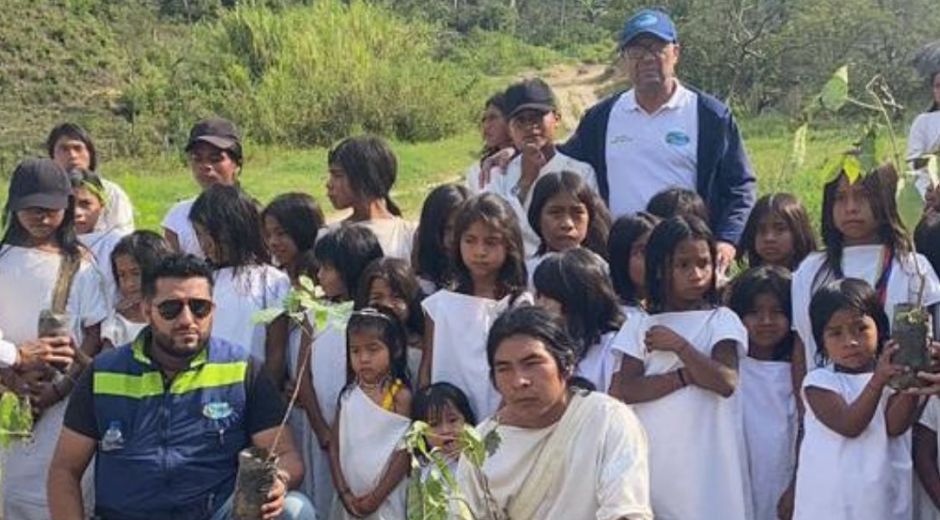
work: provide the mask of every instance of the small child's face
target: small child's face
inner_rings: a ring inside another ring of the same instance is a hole
[[[563,308],[561,302],[543,294],[539,293],[536,298],[536,304],[552,314],[560,317],[564,315]]]
[[[121,296],[126,300],[137,300],[141,298],[141,272],[140,267],[134,258],[128,255],[120,255],[114,258],[114,263],[116,268],[117,282]]]
[[[339,210],[346,209],[352,206],[356,201],[357,197],[351,186],[347,172],[340,166],[336,164],[331,164],[328,169],[328,179],[326,185],[327,195],[333,207]]]
[[[548,199],[541,212],[539,225],[542,236],[548,250],[558,252],[577,247],[584,241],[587,235],[590,217],[587,206],[570,193],[561,192]]]
[[[765,264],[790,268],[793,256],[794,240],[792,232],[783,218],[775,214],[769,214],[759,221],[755,241],[755,250],[757,254]]]
[[[75,198],[75,205],[74,220],[75,230],[77,234],[84,234],[91,233],[94,229],[104,208],[101,202],[89,189],[82,187],[73,189],[73,194]]]
[[[327,298],[339,298],[347,296],[347,290],[341,274],[333,265],[325,263],[319,266],[317,273],[317,278],[323,291]]]
[[[870,365],[876,357],[878,336],[877,325],[873,318],[853,309],[845,309],[835,312],[826,324],[823,331],[823,346],[829,358],[835,365],[854,370],[861,370]]]
[[[879,242],[878,223],[875,218],[869,199],[870,195],[861,182],[850,183],[844,174],[839,179],[835,193],[833,207],[833,221],[836,228],[843,236],[844,245],[848,246],[852,245],[875,244]]]
[[[380,305],[391,309],[402,323],[408,322],[409,314],[408,303],[396,293],[391,286],[388,281],[382,278],[376,278],[372,280],[369,291],[368,300],[369,305]]]
[[[366,330],[354,331],[349,334],[348,345],[348,353],[351,366],[359,381],[369,384],[374,384],[379,382],[390,373],[390,356],[388,347],[375,332]]]
[[[193,226],[198,242],[206,258],[211,262],[219,265],[223,260],[219,246],[212,237],[208,230],[200,224],[195,224],[194,222]]]
[[[493,226],[478,220],[470,225],[460,238],[460,249],[461,257],[473,279],[491,278],[497,274],[506,260],[507,254],[505,235]]]
[[[628,266],[630,281],[637,290],[642,293],[645,286],[645,265],[646,247],[650,237],[651,231],[643,234],[636,239],[631,246]]]
[[[499,108],[489,104],[484,112],[481,121],[481,129],[486,148],[492,148],[503,147],[510,141],[509,134],[509,128],[505,117]]]
[[[428,441],[432,448],[439,449],[447,457],[454,457],[459,454],[460,446],[458,441],[460,432],[464,429],[466,423],[464,418],[453,405],[449,404],[432,413],[428,420],[430,428],[430,433],[428,436]]]
[[[267,246],[274,258],[276,264],[280,266],[289,266],[297,259],[298,249],[294,241],[275,218],[271,216],[266,216],[264,220],[264,233]]]
[[[65,210],[55,210],[37,207],[31,207],[22,210],[16,211],[15,215],[19,223],[27,232],[33,242],[45,241],[52,237],[61,226],[65,218]]]
[[[779,301],[773,294],[763,293],[756,296],[753,303],[753,310],[743,316],[743,323],[747,329],[751,356],[763,359],[771,359],[776,348],[785,338],[790,329],[790,322],[787,317],[786,310],[781,306]]]
[[[712,285],[714,274],[714,263],[708,243],[704,240],[687,239],[678,243],[674,251],[671,264],[669,288],[670,304],[681,306],[689,304],[695,304],[701,301]]]
[[[558,115],[554,112],[543,112],[536,110],[523,110],[510,120],[510,134],[518,150],[528,146],[542,149],[554,142],[555,134],[558,123]]]

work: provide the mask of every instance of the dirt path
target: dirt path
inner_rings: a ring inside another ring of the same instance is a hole
[[[607,65],[595,64],[561,64],[541,72],[537,75],[548,82],[554,91],[558,101],[563,126],[568,132],[573,131],[584,112],[602,98],[616,85],[618,78]]]

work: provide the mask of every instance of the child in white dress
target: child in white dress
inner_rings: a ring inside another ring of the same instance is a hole
[[[645,314],[644,301],[646,297],[645,278],[645,265],[646,247],[652,230],[661,220],[657,217],[642,211],[635,214],[618,218],[612,226],[607,243],[608,259],[612,286],[619,297],[627,320],[633,316]]]

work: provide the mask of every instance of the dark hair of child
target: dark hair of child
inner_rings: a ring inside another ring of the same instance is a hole
[[[925,256],[933,267],[935,272],[940,272],[940,213],[928,212],[921,220],[915,229],[914,236],[914,241],[917,252]]]
[[[101,179],[99,175],[92,171],[79,168],[73,168],[67,172],[72,189],[84,188],[89,190],[100,202],[103,206],[107,204],[107,196],[104,191],[104,187]]]
[[[853,310],[870,317],[875,321],[878,333],[877,348],[876,356],[880,354],[885,342],[889,339],[889,320],[875,290],[865,281],[852,278],[844,278],[825,285],[815,292],[810,303],[809,310],[813,336],[817,345],[816,362],[819,367],[824,366],[829,360],[824,341],[824,329],[834,314],[842,310]]]
[[[708,245],[714,271],[716,259],[716,245],[714,237],[705,222],[694,216],[677,216],[665,220],[656,226],[650,236],[646,251],[645,267],[646,283],[648,290],[647,310],[652,314],[666,311],[667,300],[672,283],[673,257],[676,247],[684,240],[705,241]],[[718,303],[719,297],[716,285],[716,276],[712,275],[711,285],[704,295],[706,302],[713,305]]]
[[[578,248],[547,255],[535,270],[533,280],[537,295],[550,297],[561,304],[567,331],[578,347],[577,360],[583,359],[591,347],[599,343],[604,334],[619,330],[624,320],[624,316],[601,259],[588,250]]]
[[[788,321],[792,323],[791,289],[792,273],[786,269],[779,266],[766,265],[751,268],[736,277],[730,287],[729,307],[741,318],[748,314],[755,312],[756,298],[761,295],[770,295],[775,298],[785,313]],[[791,329],[787,334],[785,338],[774,350],[772,360],[777,361],[789,361],[792,357],[794,337],[794,333]]]
[[[373,260],[383,257],[383,252],[376,236],[370,229],[364,226],[352,224],[343,224],[327,233],[318,240],[314,248],[314,254],[319,265],[328,265],[340,272],[348,295],[352,298],[358,293],[358,283],[362,273]]]
[[[328,162],[329,166],[338,166],[345,172],[352,191],[368,199],[381,199],[385,201],[388,211],[396,216],[401,216],[401,210],[390,197],[390,191],[396,181],[397,173],[397,158],[386,141],[378,137],[370,135],[345,138],[328,152]]]
[[[403,325],[391,309],[381,306],[376,307],[368,307],[352,312],[346,327],[347,361],[347,389],[356,381],[356,375],[353,370],[351,357],[349,353],[349,342],[352,334],[363,332],[373,332],[385,344],[389,351],[390,372],[391,378],[400,380],[406,387],[410,387],[410,381],[407,368],[407,335]]]
[[[82,127],[74,123],[67,122],[59,125],[52,129],[46,139],[46,147],[49,158],[53,158],[56,144],[63,138],[81,141],[85,146],[89,154],[89,168],[93,171],[97,170],[97,161],[96,148],[93,140],[90,134]]]
[[[888,164],[877,168],[857,180],[865,189],[874,219],[879,225],[878,231],[881,243],[892,248],[895,255],[913,251],[912,241],[899,216],[895,196],[898,177],[896,170],[892,165]],[[833,213],[839,181],[845,174],[841,174],[825,185],[823,195],[821,232],[826,254],[826,267],[838,276],[842,277],[843,235],[836,227]]]
[[[816,250],[816,241],[807,211],[796,197],[789,193],[775,193],[765,195],[758,200],[751,212],[743,231],[737,255],[739,262],[747,261],[748,266],[753,267],[761,266],[763,262],[756,250],[757,237],[762,220],[771,216],[777,216],[786,224],[793,238],[793,251],[792,264],[788,267],[794,271],[803,259],[810,253]]]
[[[325,221],[322,210],[316,202],[310,195],[300,192],[292,192],[279,195],[272,200],[261,212],[262,224],[267,216],[273,218],[294,243],[299,253],[312,249],[316,241],[318,232],[324,225]]]
[[[683,188],[673,187],[659,192],[650,199],[646,208],[647,212],[664,220],[676,216],[694,216],[706,223],[710,222],[709,210],[700,195],[695,191]]]
[[[116,259],[121,256],[127,256],[133,259],[138,266],[141,274],[141,281],[145,278],[167,257],[171,255],[173,251],[160,234],[147,230],[137,230],[122,238],[115,246],[111,253],[110,265],[114,279],[119,280],[117,270]]]
[[[607,245],[610,275],[613,288],[620,298],[622,304],[635,306],[639,304],[641,296],[630,277],[629,264],[634,242],[645,234],[652,231],[661,219],[643,210],[632,215],[623,216],[617,219],[612,226]]]
[[[610,213],[601,197],[591,188],[584,181],[578,174],[569,171],[547,174],[538,179],[534,188],[530,205],[527,216],[529,224],[539,237],[541,242],[537,251],[538,255],[545,254],[546,246],[541,229],[542,210],[551,198],[561,193],[567,193],[586,207],[589,221],[586,236],[581,246],[590,250],[603,258],[607,258],[607,242],[610,231],[611,221]]]
[[[490,226],[502,235],[506,252],[506,258],[498,273],[497,282],[502,296],[511,295],[513,300],[526,290],[527,276],[524,258],[524,249],[521,231],[515,213],[505,200],[497,195],[489,193],[483,193],[469,199],[461,205],[455,218],[452,251],[454,262],[455,291],[470,295],[474,294],[473,280],[469,269],[463,259],[460,250],[461,238],[474,223],[480,222]]]
[[[447,382],[437,382],[419,389],[413,396],[412,405],[412,419],[428,422],[439,416],[446,407],[451,407],[464,418],[465,423],[469,425],[475,425],[477,421],[465,393],[459,387]]]
[[[408,310],[408,318],[404,324],[410,333],[420,335],[424,334],[424,314],[420,304],[424,296],[408,263],[402,259],[390,257],[383,257],[374,260],[364,269],[359,280],[354,305],[356,309],[368,307],[372,283],[378,279],[384,280],[388,284],[395,296],[406,302]]]
[[[928,86],[932,89],[933,85],[936,81],[938,76],[940,76],[940,67],[929,75],[929,79]],[[936,101],[936,99],[932,97],[931,104],[927,112],[934,112],[940,110],[940,102]]]
[[[221,256],[215,268],[233,267],[236,273],[243,267],[268,263],[270,259],[262,233],[262,225],[257,202],[237,186],[214,185],[202,192],[194,202],[189,215],[190,221],[203,227],[216,245]]]
[[[451,262],[450,257],[442,252],[446,251],[445,242],[445,234],[448,230],[448,224],[452,222],[452,218],[462,203],[470,197],[470,192],[466,187],[456,184],[444,184],[433,189],[425,199],[422,208],[416,239],[412,262],[415,267],[416,274],[429,280],[439,287],[444,286],[448,280]]]

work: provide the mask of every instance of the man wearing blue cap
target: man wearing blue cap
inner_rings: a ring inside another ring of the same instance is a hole
[[[626,23],[619,42],[621,57],[630,77],[633,88],[604,100],[587,111],[574,134],[561,149],[565,154],[593,165],[601,192],[615,217],[643,210],[653,195],[668,188],[679,187],[697,191],[709,208],[712,229],[719,240],[719,264],[725,267],[734,259],[735,248],[755,199],[756,183],[739,132],[729,108],[712,96],[680,83],[674,74],[680,53],[677,31],[667,14],[659,10],[645,9],[636,13]]]

